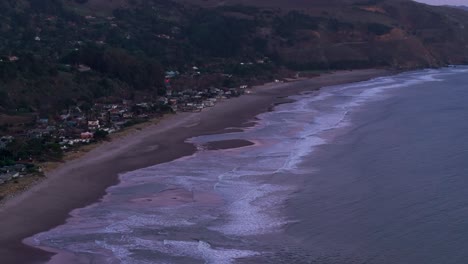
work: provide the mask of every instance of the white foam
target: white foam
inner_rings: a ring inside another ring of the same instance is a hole
[[[169,219],[164,217],[160,217],[149,215],[139,215],[133,215],[126,219],[118,221],[114,221],[104,228],[104,233],[116,233],[120,234],[127,233],[131,233],[134,229],[142,227],[148,228],[149,227],[165,227],[186,226],[190,226],[195,224],[185,219],[180,219],[173,217],[169,217]]]
[[[209,243],[202,241],[194,242],[165,240],[162,245],[155,245],[157,250],[174,255],[183,256],[187,256],[202,259],[208,264],[228,264],[233,263],[234,259],[249,257],[254,256],[260,253],[248,250],[241,250],[221,248],[213,248]],[[144,241],[154,245],[152,241]]]
[[[121,263],[129,263],[128,259],[131,254],[130,250],[124,247],[120,246],[114,246],[104,241],[101,241],[97,240],[96,242],[95,240],[95,245],[104,249],[106,249],[112,252],[112,256],[108,258],[108,262],[113,263],[117,263],[111,259],[113,259],[117,260]],[[134,261],[131,262],[135,263]]]
[[[290,191],[290,188],[268,184],[258,185],[247,182],[236,182],[229,183],[229,188],[223,192],[233,201],[226,209],[225,212],[229,217],[227,222],[210,228],[212,230],[218,231],[224,234],[234,236],[249,236],[279,231],[281,227],[288,223],[288,220],[278,216],[278,212],[274,208],[283,203],[287,196],[283,194]]]
[[[254,256],[260,253],[248,250],[242,250],[222,248],[213,248],[208,242],[202,241],[187,241],[167,240],[159,241],[137,238],[131,238],[126,242],[126,246],[117,243],[111,244],[104,241],[96,241],[94,245],[103,248],[112,252],[112,259],[108,257],[108,261],[117,260],[121,263],[142,264],[168,263],[155,259],[145,260],[133,258],[131,252],[132,249],[156,251],[173,256],[184,257],[189,257],[201,260],[208,264],[228,264],[233,263],[235,259]]]

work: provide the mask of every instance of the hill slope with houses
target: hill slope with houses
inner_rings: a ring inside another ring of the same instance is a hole
[[[213,105],[219,99],[237,96],[245,92],[249,85],[295,76],[339,69],[380,68],[409,69],[467,63],[468,59],[468,13],[462,10],[446,7],[433,7],[406,0],[319,0],[315,1],[297,0],[254,0],[174,0],[20,0],[0,2],[0,172],[11,178],[19,172],[34,171],[36,161],[60,160],[63,152],[82,144],[105,138],[106,134],[170,111],[197,111]],[[16,166],[25,161],[29,166]]]
[[[425,6],[408,0],[370,0],[352,1],[258,0],[254,1],[234,0],[148,0],[144,1],[110,0],[21,0],[17,1],[3,1],[0,5],[0,20],[2,24],[0,38],[0,112],[14,114],[20,112],[48,112],[66,109],[70,106],[93,102],[97,99],[114,100],[121,98],[132,99],[165,92],[165,72],[171,71],[181,73],[173,83],[174,88],[235,87],[246,82],[270,80],[285,72],[379,67],[408,68],[426,67],[462,63],[468,61],[468,15],[463,11],[450,8]],[[269,62],[261,64],[253,62]]]

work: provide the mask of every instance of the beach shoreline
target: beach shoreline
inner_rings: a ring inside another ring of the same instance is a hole
[[[185,142],[190,138],[202,135],[223,133],[251,125],[254,117],[261,113],[269,111],[274,105],[290,101],[287,97],[301,92],[318,90],[323,87],[362,81],[381,76],[391,75],[393,72],[386,70],[372,69],[368,70],[342,71],[295,82],[266,84],[252,89],[252,94],[224,101],[211,108],[198,113],[183,113],[169,116],[156,124],[150,125],[139,131],[98,146],[81,157],[67,162],[47,174],[47,179],[25,192],[7,201],[0,209],[0,253],[2,257],[2,263],[39,263],[48,261],[54,254],[22,244],[24,239],[64,223],[73,209],[81,208],[96,202],[106,194],[106,188],[118,183],[118,174],[174,160],[194,153],[198,150],[193,144]],[[243,142],[228,142],[226,148],[235,148],[237,143],[242,147]],[[224,146],[214,146],[219,149]]]

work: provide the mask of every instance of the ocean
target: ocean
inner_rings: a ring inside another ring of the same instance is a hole
[[[75,263],[208,263],[219,264],[238,263],[397,264],[466,263],[468,259],[468,179],[468,67],[420,70],[351,84],[335,86],[293,96],[294,102],[276,106],[273,110],[256,117],[254,126],[229,133],[196,137],[189,140],[199,149],[194,155],[120,175],[120,183],[108,189],[105,197],[99,202],[84,208],[74,210],[65,224],[27,239],[27,243],[34,246],[75,255]],[[250,146],[224,150],[209,150],[206,143],[240,139],[255,143]]]

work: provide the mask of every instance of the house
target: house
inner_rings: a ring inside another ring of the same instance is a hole
[[[169,104],[172,105],[177,105],[178,101],[176,98],[172,98],[170,99],[169,100]]]
[[[7,182],[13,179],[13,175],[15,174],[11,173],[3,173],[1,174],[0,175],[0,184],[6,183]]]
[[[16,179],[20,177],[20,172],[24,172],[26,170],[26,166],[22,164],[16,164],[18,165],[8,166],[7,166],[0,168],[0,184],[2,184],[11,180],[12,180]]]
[[[204,104],[202,103],[197,103],[199,104],[195,104],[195,107],[197,111],[202,111],[200,110],[204,109]]]
[[[8,166],[8,169],[12,172],[19,172],[19,173],[27,171],[26,170],[26,165],[22,164],[14,164],[16,165]]]
[[[96,130],[100,128],[100,124],[99,120],[91,120],[93,121],[88,121],[88,123],[87,124],[89,129],[92,130]]]
[[[104,128],[103,131],[108,132],[110,134],[117,132],[116,131],[116,129],[114,128]]]
[[[12,136],[4,136],[0,138],[0,142],[2,142],[7,143],[7,144],[12,142],[14,139],[14,137]]]
[[[16,56],[9,56],[8,58],[9,62],[15,62],[19,60],[20,59]]]
[[[66,126],[71,127],[76,127],[78,125],[77,121],[71,120],[69,122],[68,120],[65,124]]]
[[[79,64],[77,70],[80,72],[87,72],[91,71],[91,68],[88,66],[87,65]]]
[[[50,125],[45,128],[45,129],[50,132],[53,132],[57,130],[56,126]]]
[[[60,119],[62,120],[66,120],[70,117],[70,113],[68,112],[69,113],[60,115]]]
[[[80,134],[80,138],[84,140],[88,139],[92,139],[94,136],[94,134],[90,132],[84,132]]]
[[[205,100],[204,102],[203,100],[203,105],[206,107],[212,107],[216,104],[212,101],[210,100]]]
[[[30,138],[42,138],[42,137],[50,135],[50,131],[49,131],[46,129],[33,129],[28,131],[28,135],[26,135]]]
[[[165,77],[171,79],[169,78],[173,78],[179,75],[179,72],[177,71],[168,71],[166,72],[165,73]]]
[[[114,122],[114,126],[118,129],[119,129],[125,126],[129,121],[130,120],[124,120],[122,121]]]
[[[163,39],[171,39],[171,37],[165,34],[159,34],[155,36],[158,38]]]
[[[37,123],[44,125],[47,125],[49,123],[49,119],[47,118],[39,118],[37,121]]]
[[[146,109],[150,109],[150,105],[148,103],[144,102],[136,104],[136,106]]]
[[[122,117],[125,119],[129,119],[133,118],[133,113],[127,112],[125,113],[123,113]]]
[[[159,102],[157,103],[164,105],[168,104],[168,99],[165,97],[158,97],[157,101]]]

